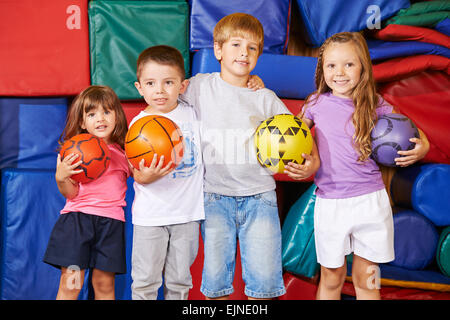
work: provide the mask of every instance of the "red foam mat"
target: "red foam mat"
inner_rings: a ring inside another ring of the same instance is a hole
[[[16,96],[75,95],[90,84],[89,55],[89,39],[87,5],[88,0],[39,0],[37,4],[36,0],[2,0],[0,4],[0,71],[0,95]]]
[[[434,71],[427,71],[401,80],[390,82],[382,86],[379,91],[383,98],[393,105],[396,110],[410,118],[420,129],[424,131],[430,142],[430,150],[423,160],[426,162],[443,163],[450,164],[450,141],[448,138],[450,135],[450,76],[444,72]]]
[[[299,277],[287,272],[285,272],[283,276],[284,281],[286,290],[286,294],[285,294],[277,299],[282,300],[315,300],[316,298],[317,284],[311,279],[307,279]]]

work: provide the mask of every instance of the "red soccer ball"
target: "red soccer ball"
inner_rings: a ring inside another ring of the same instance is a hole
[[[80,155],[73,162],[83,161],[76,169],[77,170],[81,169],[83,172],[71,176],[72,179],[81,183],[88,183],[100,177],[108,168],[110,161],[110,152],[106,143],[101,139],[93,135],[85,133],[77,135],[65,141],[60,151],[61,159],[62,160],[71,153],[74,153]]]

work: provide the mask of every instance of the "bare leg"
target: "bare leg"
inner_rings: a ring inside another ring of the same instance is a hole
[[[229,295],[227,295],[223,296],[214,298],[206,297],[205,295],[205,300],[229,300]]]
[[[346,271],[346,262],[342,267],[336,268],[328,268],[321,266],[320,280],[318,288],[316,295],[316,300],[340,300],[342,287],[345,281]]]
[[[103,271],[98,269],[93,269],[92,278],[92,285],[94,289],[95,297],[96,300],[115,300],[115,273]]]
[[[85,270],[77,270],[64,267],[61,267],[61,274],[59,287],[57,295],[55,300],[75,300],[77,299],[83,285],[84,280],[84,276]]]
[[[380,276],[378,264],[365,259],[354,254],[353,260],[352,271],[352,278],[355,289],[357,300],[380,300],[380,293],[379,280]]]

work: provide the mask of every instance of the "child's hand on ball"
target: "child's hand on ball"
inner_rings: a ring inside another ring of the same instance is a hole
[[[57,159],[57,166],[56,171],[55,178],[57,182],[63,182],[72,176],[72,175],[77,174],[82,172],[84,171],[80,169],[78,170],[75,169],[83,162],[81,160],[76,162],[74,162],[79,156],[78,154],[72,153],[71,153],[62,160],[60,154],[58,154]]]
[[[408,166],[424,158],[427,153],[429,149],[429,143],[427,139],[421,138],[412,138],[408,141],[415,143],[415,147],[413,149],[405,151],[398,151],[398,154],[402,157],[398,157],[394,159],[397,166],[404,167]]]
[[[143,158],[139,163],[139,169],[134,168],[133,173],[134,179],[139,183],[144,184],[148,184],[157,180],[171,172],[173,170],[172,166],[173,162],[171,160],[164,168],[163,166],[164,160],[164,156],[161,156],[158,163],[158,156],[155,152],[150,166],[146,167],[145,165],[145,161]]]
[[[308,154],[303,153],[302,156],[305,160],[303,165],[302,163],[302,165],[291,162],[288,163],[285,167],[285,171],[283,172],[287,174],[287,175],[295,180],[300,180],[305,179],[309,177],[316,171],[314,165],[315,158]]]

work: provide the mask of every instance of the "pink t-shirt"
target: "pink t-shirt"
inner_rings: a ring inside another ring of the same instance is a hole
[[[79,184],[79,191],[77,196],[71,200],[67,199],[65,207],[61,210],[61,214],[72,212],[78,212],[116,219],[116,220],[125,221],[123,206],[126,206],[125,195],[127,188],[127,179],[130,175],[128,164],[124,151],[116,144],[108,145],[111,155],[111,160],[107,171],[99,178],[86,184],[82,183]]]
[[[320,95],[316,103],[306,108],[304,117],[313,121],[315,126],[315,137],[320,157],[321,165],[315,176],[316,192],[318,197],[336,199],[353,197],[377,191],[385,187],[382,178],[378,165],[371,158],[364,162],[357,162],[358,154],[352,143],[355,130],[352,121],[352,115],[354,111],[353,99],[338,97],[329,92]],[[392,112],[392,107],[380,96],[378,107],[376,111],[378,116]]]

